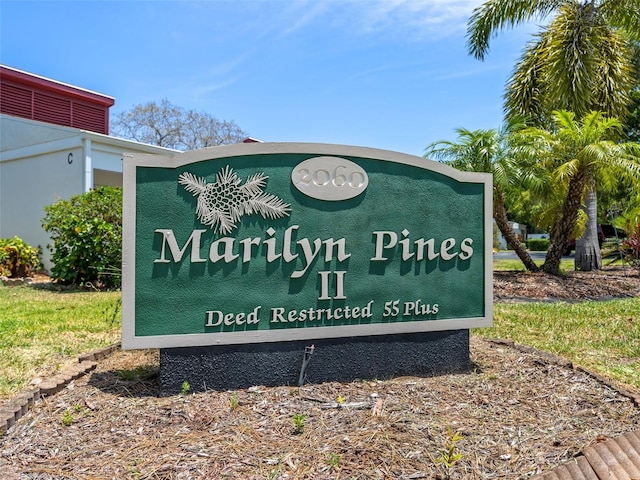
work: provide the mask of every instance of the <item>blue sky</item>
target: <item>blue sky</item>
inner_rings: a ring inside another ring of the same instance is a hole
[[[422,155],[426,145],[440,139],[455,139],[454,129],[461,126],[472,129],[498,127],[502,120],[502,98],[505,83],[534,28],[522,28],[502,33],[492,41],[490,53],[483,63],[466,53],[465,36],[467,17],[482,0],[292,1],[16,1],[0,0],[0,63],[114,97],[113,114],[138,104],[165,99],[176,105],[209,113],[219,119],[232,120],[251,135],[264,141],[317,142],[364,146]]]

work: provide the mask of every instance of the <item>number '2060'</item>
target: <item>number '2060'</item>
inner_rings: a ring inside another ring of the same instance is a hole
[[[312,184],[319,187],[326,186],[330,184],[336,187],[342,187],[346,186],[358,189],[365,184],[365,176],[360,172],[356,171],[346,175],[340,172],[348,167],[340,165],[331,170],[319,169],[312,171],[306,168],[301,168],[296,172],[299,177],[296,184],[308,185]]]

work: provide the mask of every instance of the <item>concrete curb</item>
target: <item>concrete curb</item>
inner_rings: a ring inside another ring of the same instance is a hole
[[[54,376],[44,381],[38,385],[28,387],[20,391],[7,401],[0,405],[0,435],[4,435],[23,416],[32,408],[37,401],[45,397],[53,395],[68,386],[73,380],[77,379],[94,370],[98,366],[97,361],[106,358],[120,348],[119,343],[78,356],[78,363],[71,366]]]

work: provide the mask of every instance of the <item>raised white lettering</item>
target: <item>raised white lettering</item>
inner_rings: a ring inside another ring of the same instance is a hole
[[[427,254],[426,258],[430,261],[433,260],[439,256],[439,253],[435,253],[435,241],[433,238],[426,240],[424,238],[420,238],[414,242],[417,248],[416,261],[422,261],[425,257],[425,247],[427,247]]]
[[[458,252],[450,253],[450,252],[455,246],[456,242],[454,238],[448,238],[443,240],[441,244],[440,254],[442,259],[446,261],[450,260],[454,258],[458,255]]]
[[[263,243],[267,246],[267,251],[266,258],[269,263],[273,262],[282,256],[281,254],[277,254],[275,250],[276,242],[276,238],[269,238],[265,239]],[[271,237],[277,232],[271,227],[265,232]]]
[[[322,239],[316,238],[313,243],[313,251],[309,241],[306,237],[296,243],[302,247],[304,260],[303,269],[292,272],[291,278],[299,278],[305,275],[305,274],[313,261],[319,253],[322,245]]]
[[[192,244],[190,261],[193,263],[197,263],[206,262],[206,259],[200,258],[201,238],[203,233],[207,231],[207,230],[200,229],[194,230],[184,245],[182,249],[179,248],[173,230],[167,229],[155,229],[154,233],[162,233],[162,242],[160,258],[153,261],[156,263],[171,263],[165,256],[166,250],[165,246],[168,244],[171,255],[174,262],[180,262],[189,244]]]
[[[470,238],[466,238],[461,242],[460,249],[461,251],[459,257],[460,260],[466,260],[470,258],[473,254],[473,249],[471,245],[473,244],[473,240]]]
[[[402,261],[406,261],[410,259],[414,256],[414,252],[410,252],[410,239],[408,238],[409,232],[407,229],[403,229],[401,233],[402,233],[403,239],[399,241],[401,246],[402,254]]]
[[[291,242],[292,232],[298,229],[300,227],[297,225],[293,225],[286,229],[284,234],[283,249],[283,260],[288,263],[298,258],[298,254],[291,253]]]
[[[352,256],[346,253],[346,241],[343,237],[335,241],[332,237],[323,242],[325,246],[325,262],[329,262],[333,260],[333,255],[334,247],[338,248],[336,258],[338,262],[342,262]]]
[[[372,233],[376,237],[375,248],[375,252],[374,257],[371,258],[372,261],[381,261],[388,260],[388,258],[383,256],[383,251],[386,249],[393,248],[397,243],[397,233],[390,231],[377,231]],[[385,236],[389,238],[389,242],[385,245]]]
[[[246,263],[250,261],[252,257],[252,245],[259,246],[261,239],[257,237],[252,238],[248,237],[239,241],[242,246],[243,252],[243,263]]]
[[[234,241],[236,239],[229,237],[224,237],[212,242],[210,247],[209,254],[209,259],[214,263],[220,260],[224,260],[225,263],[229,263],[239,257],[239,255],[233,253]],[[220,245],[224,246],[223,247],[223,254],[220,254]]]
[[[259,312],[262,307],[257,305],[251,313],[247,314],[243,312],[237,313],[223,313],[222,311],[216,310],[206,311],[206,320],[205,327],[218,327],[223,324],[227,326],[250,324],[254,324],[259,323],[260,319],[259,316]]]

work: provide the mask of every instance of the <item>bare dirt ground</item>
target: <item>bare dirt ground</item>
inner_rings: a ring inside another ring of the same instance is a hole
[[[272,388],[258,386],[244,390],[158,397],[153,375],[158,365],[157,351],[119,352],[100,362],[96,371],[76,381],[59,393],[40,402],[0,440],[0,468],[6,478],[35,479],[225,479],[523,479],[551,469],[579,454],[589,444],[640,428],[640,410],[629,397],[588,374],[539,351],[471,337],[471,369],[465,374],[391,379]],[[495,272],[495,301],[560,300],[576,301],[640,295],[640,277],[637,270],[609,270],[597,273],[575,273],[562,280],[542,274]],[[449,432],[461,434],[459,441],[452,441]],[[460,457],[447,456],[448,451]]]

